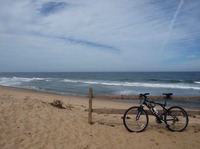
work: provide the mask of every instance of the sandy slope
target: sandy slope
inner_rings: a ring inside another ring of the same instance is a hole
[[[186,131],[180,133],[168,131],[163,125],[157,125],[153,119],[150,120],[150,123],[146,131],[141,133],[129,133],[124,127],[122,123],[121,115],[115,115],[101,114],[103,115],[93,114],[94,125],[90,125],[87,123],[88,119],[88,113],[84,110],[88,108],[88,98],[73,97],[42,93],[18,89],[4,87],[0,87],[0,149],[16,149],[20,148],[35,149],[61,149],[65,148],[74,149],[113,149],[156,148],[165,148],[196,149],[200,148],[200,117],[199,115],[194,118],[190,117],[190,122]],[[128,103],[94,100],[94,107],[104,107],[127,108],[132,105]],[[71,105],[73,109],[59,109],[49,104],[51,102],[56,99],[64,101],[66,105]]]

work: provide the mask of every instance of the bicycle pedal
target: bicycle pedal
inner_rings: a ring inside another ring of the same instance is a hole
[[[162,124],[164,122],[162,120],[156,119],[155,120],[157,124]]]

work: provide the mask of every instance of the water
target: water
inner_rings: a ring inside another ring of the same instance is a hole
[[[114,94],[127,95],[137,95],[141,93],[148,92],[152,95],[160,95],[164,92],[171,92],[178,96],[200,96],[200,72],[97,72],[91,73],[93,72],[65,73],[66,72],[60,73],[0,73],[0,85],[32,89],[42,91],[71,95],[85,96],[89,94],[88,93],[89,87],[92,87],[94,91],[94,94],[109,94],[116,95]]]
[[[31,89],[41,91],[63,94],[68,95],[83,96],[87,96],[89,88],[92,87],[95,95],[96,94],[121,95],[139,95],[137,94],[148,92],[152,95],[160,95],[164,92],[171,92],[177,96],[200,96],[200,72],[98,72],[94,73],[90,72],[70,73],[62,73],[57,73],[0,73],[0,85],[7,86],[23,88]],[[200,101],[172,101],[167,104],[170,105],[178,105],[183,107],[187,107],[191,108],[200,109]]]

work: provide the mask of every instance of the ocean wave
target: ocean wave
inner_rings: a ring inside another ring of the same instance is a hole
[[[176,84],[181,83],[191,83],[191,84],[196,82],[192,80],[180,80],[176,79],[178,80],[174,79],[146,79],[149,83],[149,81],[154,82],[158,82],[171,83],[178,83]],[[199,83],[200,83],[200,82],[199,81]]]
[[[34,78],[36,77],[30,78],[16,77],[6,78],[8,77],[4,77],[0,78],[0,85],[7,86],[16,86],[20,85],[24,82],[38,81],[45,80],[47,81],[49,79],[43,78]]]
[[[200,85],[199,87],[200,82],[199,81],[195,81],[192,83],[174,83],[156,82],[132,82],[114,81],[96,80],[84,80],[66,79],[60,80],[59,78],[55,79],[51,78],[39,78],[35,77],[31,78],[19,77],[9,77],[11,78],[6,77],[2,77],[1,79],[0,77],[0,85],[7,86],[19,86],[26,82],[39,81],[44,81],[48,82],[51,81],[55,81],[55,83],[61,82],[70,83],[76,83],[83,84],[88,85],[86,84],[93,85],[111,86],[115,86],[132,87],[138,87],[157,88],[162,88],[179,89],[187,89],[200,90]]]
[[[152,78],[148,79],[145,80],[149,81],[158,82],[173,83],[179,83],[186,82],[190,82],[192,81],[185,80],[181,80],[167,79],[153,79],[155,78],[151,79]]]
[[[65,80],[61,80],[60,82],[64,82],[75,83],[82,82],[83,84],[83,81],[79,80],[75,80],[63,79]]]
[[[155,83],[156,84],[152,83],[131,83],[130,86],[136,86],[140,87],[139,86],[143,87],[158,88],[164,88],[179,89],[189,89],[200,90],[200,87],[196,86],[193,86],[185,84],[169,84]]]
[[[11,79],[18,80],[25,82],[29,82],[37,80],[46,80],[46,78],[34,78],[36,77],[30,78],[26,78],[18,77],[14,77]]]
[[[79,80],[74,80],[64,79],[63,82],[76,83],[90,84],[95,85],[100,85],[113,86],[117,86],[134,87],[141,87],[158,88],[163,88],[180,89],[189,89],[200,90],[200,87],[198,86],[194,86],[190,84],[178,83],[180,84],[176,83],[152,83],[136,82],[115,82],[103,81],[97,80],[99,81],[94,80],[96,81]]]

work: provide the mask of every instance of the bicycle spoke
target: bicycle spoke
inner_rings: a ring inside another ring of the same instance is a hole
[[[166,114],[165,119],[165,123],[166,121],[169,130],[174,131],[182,131],[187,127],[188,123],[188,117],[186,111],[180,107],[176,107],[178,106],[170,108]]]
[[[128,131],[133,132],[140,132],[142,131],[147,127],[148,123],[148,117],[146,112],[144,112],[143,108],[141,112],[139,109],[139,107],[133,107],[129,109],[125,112],[123,119],[124,125]]]

